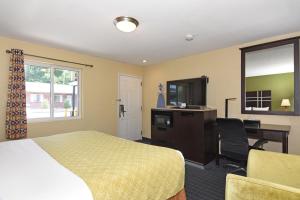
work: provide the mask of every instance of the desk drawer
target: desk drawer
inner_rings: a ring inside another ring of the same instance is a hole
[[[263,131],[263,138],[271,141],[276,141],[281,142],[282,140],[282,134],[284,133],[280,132],[268,131],[264,130],[266,131]]]
[[[259,139],[263,138],[263,132],[259,130],[247,130],[247,134],[249,138],[255,139]]]

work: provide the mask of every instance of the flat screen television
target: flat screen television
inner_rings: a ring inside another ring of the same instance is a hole
[[[206,93],[207,89],[208,77],[204,76],[203,76],[199,78],[188,79],[169,81],[167,81],[167,105],[178,107],[176,106],[181,106],[182,103],[184,103],[188,106],[206,106]]]

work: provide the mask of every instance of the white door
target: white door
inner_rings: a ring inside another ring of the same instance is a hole
[[[141,133],[142,129],[142,79],[137,77],[130,76],[124,75],[119,75],[119,88],[118,111],[119,123],[118,132],[118,136],[126,139],[135,140],[140,140],[142,137]]]

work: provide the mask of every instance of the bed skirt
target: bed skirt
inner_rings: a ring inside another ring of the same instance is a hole
[[[186,194],[184,189],[183,189],[174,196],[168,199],[169,200],[186,200]]]

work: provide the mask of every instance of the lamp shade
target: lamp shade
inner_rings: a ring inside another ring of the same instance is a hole
[[[290,107],[291,105],[289,99],[282,99],[281,104],[282,107]]]

